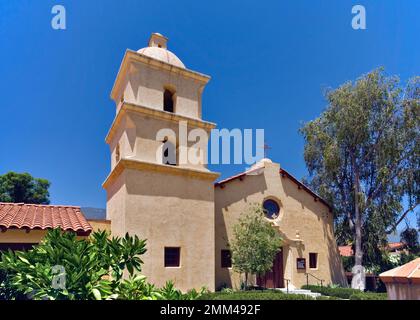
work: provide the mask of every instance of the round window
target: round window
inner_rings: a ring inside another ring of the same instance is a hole
[[[263,209],[265,214],[267,218],[272,219],[274,219],[278,217],[279,216],[280,208],[277,202],[273,200],[269,199],[268,199],[263,202]]]

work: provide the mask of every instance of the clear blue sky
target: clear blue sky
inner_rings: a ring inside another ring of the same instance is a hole
[[[132,0],[70,1],[0,0],[0,87],[1,99],[0,154],[0,174],[12,170],[50,179],[52,203],[100,207],[105,207],[106,197],[101,185],[110,169],[109,150],[104,139],[116,112],[109,95],[126,47],[136,50],[145,46],[151,32],[159,32],[169,37],[169,48],[190,68],[213,76],[204,93],[203,118],[216,123],[221,128],[264,128],[266,139],[271,148],[269,156],[299,178],[307,174],[302,154],[304,141],[297,131],[301,123],[317,117],[326,105],[321,91],[327,87],[335,87],[379,66],[384,66],[388,74],[397,74],[404,80],[420,73],[420,0],[303,1],[136,1]],[[67,31],[56,31],[51,28],[51,8],[58,3],[67,9]],[[353,30],[351,26],[351,7],[356,4],[364,5],[367,12],[367,30]],[[224,177],[243,170],[244,166],[221,166],[211,167]]]

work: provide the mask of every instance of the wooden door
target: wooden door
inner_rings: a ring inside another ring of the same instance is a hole
[[[283,252],[281,248],[280,251],[277,253],[275,258],[273,262],[273,266],[272,270],[268,271],[265,275],[257,277],[257,285],[262,287],[269,288],[283,288],[284,286],[283,260]]]

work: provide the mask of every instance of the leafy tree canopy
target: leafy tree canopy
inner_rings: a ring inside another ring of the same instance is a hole
[[[410,253],[417,255],[419,255],[420,253],[419,235],[417,229],[413,228],[411,228],[407,226],[405,230],[400,234],[401,240],[401,242],[405,243],[407,246]]]
[[[354,82],[348,82],[336,89],[327,92],[326,97],[328,104],[326,110],[316,119],[305,124],[301,129],[305,141],[304,156],[309,172],[309,182],[314,189],[334,206],[336,221],[336,235],[340,243],[353,243],[355,247],[355,265],[362,265],[362,262],[372,262],[381,255],[380,248],[386,245],[388,234],[395,229],[397,224],[402,221],[408,212],[412,212],[419,203],[419,183],[420,173],[419,166],[420,138],[419,134],[420,122],[420,77],[412,78],[404,87],[396,76],[385,76],[383,69],[377,69],[361,77]],[[408,202],[408,207],[403,204]]]
[[[50,204],[48,188],[50,187],[50,183],[47,179],[35,178],[28,173],[21,173],[9,172],[3,175],[0,175],[0,202],[30,203],[35,204]]]
[[[245,275],[245,284],[247,287],[248,277],[249,274],[255,274],[260,275],[271,270],[276,253],[280,250],[282,239],[270,222],[266,219],[261,205],[256,204],[251,206],[248,210],[238,221],[234,228],[234,239],[231,243],[232,259],[233,268],[237,271]]]

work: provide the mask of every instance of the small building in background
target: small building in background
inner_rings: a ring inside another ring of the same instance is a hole
[[[388,252],[390,257],[395,257],[399,259],[402,253],[407,254],[409,253],[406,243],[400,242],[389,242],[384,249]],[[366,279],[366,289],[369,291],[376,291],[378,288],[378,275],[370,272],[365,273]],[[354,257],[354,251],[352,245],[346,245],[338,247],[341,257]],[[344,273],[346,274],[347,282],[350,287],[353,275],[349,270]]]
[[[402,253],[407,254],[409,253],[409,251],[406,244],[402,242],[391,242],[387,245],[386,249],[389,253],[390,256],[393,256],[400,257]]]
[[[61,228],[64,231],[76,233],[80,238],[85,238],[89,236],[92,231],[101,230],[111,231],[110,221],[96,216],[92,219],[88,219],[83,212],[82,208],[75,206],[49,205],[17,203],[0,203],[0,251],[11,249],[14,250],[27,250],[42,240],[49,229]],[[91,209],[88,213],[92,213]]]
[[[385,283],[387,290],[389,300],[420,300],[420,258],[416,259],[408,263],[380,274],[379,276],[381,280]]]
[[[390,256],[399,256],[403,253],[407,254],[410,252],[407,250],[407,246],[405,243],[401,242],[389,242],[385,248],[384,249],[388,252]],[[341,256],[344,257],[349,257],[354,256],[354,251],[352,245],[345,245],[343,246],[339,246],[338,248]]]

